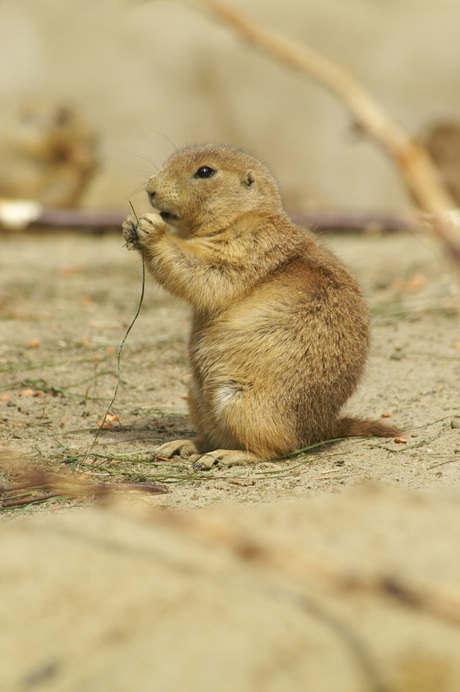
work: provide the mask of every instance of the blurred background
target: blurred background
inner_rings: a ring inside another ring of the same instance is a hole
[[[28,162],[10,162],[17,153],[11,145],[23,127],[19,137],[35,148],[47,125],[47,106],[54,112],[53,135],[60,164],[67,158],[56,179],[48,170],[46,205],[128,210],[128,199],[133,199],[142,212],[142,186],[149,175],[177,146],[208,141],[222,141],[247,149],[269,164],[279,181],[289,210],[300,212],[318,208],[346,207],[367,209],[408,207],[410,202],[393,165],[377,147],[358,133],[343,106],[319,85],[283,67],[237,38],[232,32],[192,4],[162,0],[141,3],[106,0],[0,0],[0,98],[1,140],[0,186],[4,178],[3,194],[27,196],[27,190],[16,194],[17,181],[7,181],[13,169],[32,191],[37,170],[27,173]],[[460,122],[460,2],[454,0],[235,0],[231,4],[290,36],[303,41],[352,71],[390,114],[412,134],[420,138],[433,124]],[[69,155],[63,143],[67,136],[76,140]],[[67,177],[69,190],[55,189]]]

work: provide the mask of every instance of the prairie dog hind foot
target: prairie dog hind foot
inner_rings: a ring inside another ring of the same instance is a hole
[[[244,466],[264,461],[264,460],[251,452],[240,450],[228,450],[220,449],[202,455],[193,461],[193,467],[198,470],[210,470],[213,466],[221,467]]]
[[[226,467],[237,466],[242,466],[259,462],[264,460],[249,451],[235,450],[230,450],[220,449],[203,454],[199,454],[196,444],[194,440],[175,440],[161,445],[154,450],[152,454],[153,458],[165,458],[170,459],[176,456],[190,460],[193,464],[193,468],[203,470],[209,470],[214,466]]]
[[[151,455],[155,458],[163,458],[170,459],[174,456],[179,456],[186,459],[192,455],[198,455],[198,450],[195,441],[192,439],[181,439],[167,442],[154,449]]]

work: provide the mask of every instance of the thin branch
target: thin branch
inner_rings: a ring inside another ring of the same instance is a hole
[[[412,139],[399,124],[393,121],[352,75],[343,68],[314,50],[267,27],[221,0],[194,0],[194,3],[207,8],[249,42],[268,53],[279,61],[312,77],[341,99],[351,113],[356,124],[370,135],[389,152],[397,163],[409,192],[421,208],[432,216],[432,228],[456,262],[460,264],[460,242],[454,225],[445,215],[456,206],[447,191],[440,182],[437,170],[423,147]]]

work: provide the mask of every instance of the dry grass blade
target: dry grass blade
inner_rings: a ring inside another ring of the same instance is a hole
[[[127,329],[118,349],[117,364],[117,381],[113,396],[107,408],[98,431],[97,431],[93,441],[84,459],[86,459],[97,443],[101,430],[103,429],[109,414],[116,400],[121,380],[121,356],[126,341],[140,313],[144,299],[146,274],[144,253],[142,250],[142,273],[141,292],[136,312]],[[130,206],[138,224],[139,220],[135,210],[131,202],[129,202]]]
[[[70,499],[93,498],[98,499],[105,498],[116,492],[135,490],[151,494],[168,492],[167,487],[156,483],[145,482],[123,483],[99,483],[68,473],[53,473],[45,468],[29,465],[20,470],[14,460],[8,464],[8,474],[15,476],[16,483],[10,485],[6,485],[0,489],[0,509],[10,509],[45,502],[51,499],[61,498]]]

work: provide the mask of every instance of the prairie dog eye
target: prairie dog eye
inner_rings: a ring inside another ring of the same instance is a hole
[[[196,172],[193,177],[196,178],[208,178],[212,177],[215,174],[216,170],[208,166],[201,166]]]

